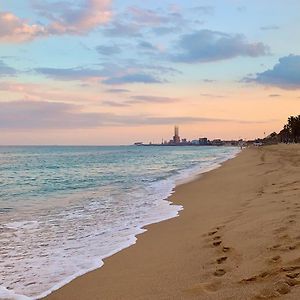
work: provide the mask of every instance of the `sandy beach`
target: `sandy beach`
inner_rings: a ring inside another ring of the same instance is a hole
[[[300,236],[299,227],[300,205],[300,145],[276,145],[264,147],[244,149],[236,158],[226,162],[219,168],[203,175],[191,182],[178,186],[169,201],[183,205],[184,209],[177,218],[148,226],[146,233],[139,235],[136,244],[106,259],[103,267],[80,277],[48,296],[48,300],[63,299],[81,300],[86,299],[273,299],[280,296],[284,299],[300,299]]]

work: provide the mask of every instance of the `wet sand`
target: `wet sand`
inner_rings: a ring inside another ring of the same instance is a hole
[[[48,300],[119,299],[270,299],[277,297],[284,299],[300,299],[300,145],[278,145],[265,147],[246,149],[235,158],[224,163],[222,167],[204,174],[194,181],[178,186],[170,199],[174,203],[183,205],[184,210],[180,212],[180,216],[160,223],[147,226],[148,231],[138,236],[136,244],[106,259],[103,267],[80,277],[48,296]]]

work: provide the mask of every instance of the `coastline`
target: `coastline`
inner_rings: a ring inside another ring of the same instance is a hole
[[[0,286],[0,298],[17,299],[36,299],[45,297],[55,290],[59,289],[76,278],[101,267],[104,259],[134,244],[137,236],[146,231],[145,227],[177,216],[182,206],[174,205],[166,199],[173,193],[175,186],[192,180],[198,175],[220,166],[221,163],[235,156],[240,149],[234,147],[230,149],[210,147],[194,152],[188,151],[186,159],[178,159],[179,164],[177,170],[153,181],[146,180],[143,191],[138,197],[134,192],[130,193],[125,188],[125,194],[121,194],[122,188],[118,189],[119,199],[123,199],[121,204],[123,208],[120,215],[120,219],[116,218],[113,224],[120,234],[114,236],[114,231],[107,231],[107,235],[102,235],[106,228],[101,226],[94,230],[93,226],[84,232],[81,229],[77,239],[78,243],[73,243],[71,237],[70,242],[64,238],[63,232],[68,233],[68,226],[59,220],[55,219],[55,214],[49,217],[51,221],[47,226],[43,226],[45,220],[35,215],[35,219],[29,219],[25,222],[5,222],[8,229],[25,235],[23,240],[31,239],[30,243],[35,246],[36,252],[32,251],[31,260],[25,259],[13,264],[16,270],[6,276],[4,267],[1,272],[5,274],[4,278],[6,285]],[[101,213],[106,206],[104,201],[104,208],[100,201],[96,202],[100,204],[95,207],[92,201],[91,206],[85,207],[85,211],[90,213],[95,221],[100,223],[106,215]],[[75,229],[84,227],[88,229],[90,223],[89,214],[87,214],[86,222],[84,216],[76,221]],[[166,174],[168,169],[168,161],[177,162],[176,148],[172,155],[168,152],[166,163],[163,161],[158,164],[166,166],[166,170],[161,172]],[[15,281],[13,274],[20,274],[19,270],[27,269],[27,274],[19,281]],[[48,246],[47,234],[55,237],[49,250],[43,247],[43,240]],[[75,210],[71,210],[64,216],[69,217],[71,212],[81,215],[82,211],[75,206]],[[143,170],[148,168],[146,163],[138,172],[144,174]],[[133,220],[129,211],[136,211]],[[38,228],[38,235],[36,229],[36,224],[42,224]],[[84,195],[76,194],[80,200]],[[134,177],[135,171],[128,175]],[[56,248],[55,240],[59,241]],[[162,159],[166,153],[162,152]],[[72,256],[72,249],[76,250]],[[71,231],[76,234],[78,230]],[[89,198],[88,193],[84,197]],[[57,255],[51,255],[54,251]],[[82,250],[80,256],[80,247]],[[38,261],[39,257],[43,258]],[[72,226],[72,222],[68,223]]]
[[[276,189],[279,173],[284,170],[275,170],[276,164],[272,159],[283,152],[286,157],[282,156],[280,161],[288,159],[292,146],[299,152],[299,147],[292,145],[282,145],[256,149],[247,149],[235,158],[227,161],[221,167],[206,173],[190,182],[179,185],[175,188],[175,192],[167,199],[176,205],[183,205],[184,210],[180,212],[180,217],[146,226],[147,233],[138,236],[138,242],[131,246],[104,260],[105,266],[75,279],[44,299],[183,299],[187,298],[206,299],[224,299],[233,295],[238,299],[239,295],[244,295],[242,299],[249,299],[260,294],[263,288],[267,288],[271,281],[273,286],[274,276],[266,276],[268,280],[260,280],[259,276],[255,279],[247,281],[255,271],[259,272],[262,262],[253,265],[253,260],[243,260],[244,256],[255,259],[262,249],[253,246],[250,241],[260,241],[268,249],[266,245],[267,241],[261,241],[253,232],[257,224],[252,224],[251,215],[257,217],[263,208],[264,210],[283,205],[281,201],[274,203],[270,200],[261,207],[261,198],[266,197],[266,189]],[[270,290],[269,294],[279,293],[280,285],[282,291],[291,290],[291,285],[283,281]],[[246,233],[252,233],[250,240],[242,246],[238,242]],[[266,163],[266,152],[271,161]],[[289,210],[280,210],[281,215]],[[289,171],[289,177],[296,175]],[[252,250],[248,254],[247,246]],[[272,232],[274,225],[271,221]],[[260,215],[262,223],[264,218]],[[244,214],[244,219],[240,220]]]
[[[128,238],[125,244],[120,245],[120,247],[116,248],[104,256],[100,255],[93,260],[94,262],[93,267],[84,269],[68,277],[54,285],[50,289],[43,292],[36,296],[33,296],[33,299],[41,299],[46,297],[52,293],[68,284],[77,278],[102,267],[106,259],[135,244],[139,236],[147,231],[149,226],[174,218],[179,217],[179,213],[184,209],[182,205],[171,202],[170,198],[175,191],[176,187],[193,181],[199,178],[204,174],[222,166],[223,163],[234,158],[240,153],[240,149],[237,147],[231,147],[233,151],[225,156],[221,157],[217,157],[207,165],[198,164],[191,168],[185,169],[163,181],[163,186],[159,186],[161,190],[159,194],[163,197],[157,198],[160,204],[162,212],[156,215],[149,219],[145,219],[141,225],[133,230],[131,235]],[[156,191],[153,194],[157,196],[157,187],[152,187]]]

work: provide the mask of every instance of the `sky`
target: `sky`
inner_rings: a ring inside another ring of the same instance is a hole
[[[288,117],[300,113],[300,0],[294,0],[208,0],[139,1],[129,0],[12,0],[0,2],[0,145],[110,145],[131,144],[138,141],[155,142],[172,138],[174,125],[179,125],[180,137],[190,139],[202,137],[229,139],[254,139],[282,129]]]

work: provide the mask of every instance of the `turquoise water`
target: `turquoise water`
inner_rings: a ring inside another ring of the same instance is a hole
[[[136,234],[143,232],[142,226],[177,216],[181,207],[173,205],[164,200],[168,197],[177,183],[217,166],[222,162],[232,157],[239,151],[236,147],[145,147],[122,146],[118,147],[0,147],[0,296],[7,295],[12,298],[23,297],[35,298],[48,293],[81,274],[101,266],[102,259],[134,243]]]

